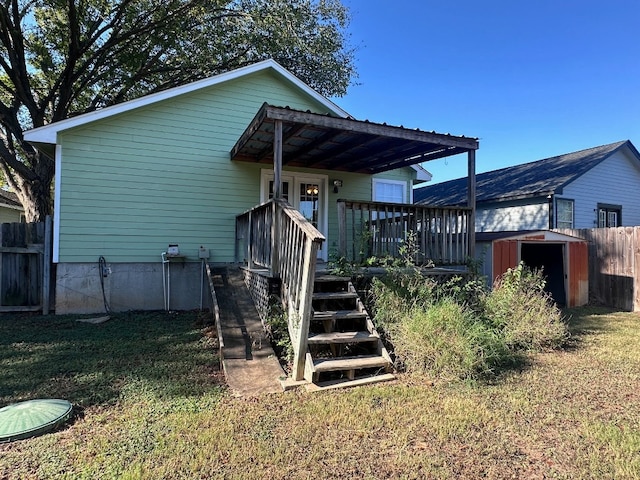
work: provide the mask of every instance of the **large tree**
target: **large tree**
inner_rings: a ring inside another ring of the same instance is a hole
[[[38,221],[52,211],[52,183],[55,162],[23,140],[25,130],[243,66],[267,58],[273,58],[323,94],[342,96],[355,74],[353,48],[349,45],[346,30],[349,21],[348,10],[336,0],[0,0],[0,171],[23,203],[28,221]]]

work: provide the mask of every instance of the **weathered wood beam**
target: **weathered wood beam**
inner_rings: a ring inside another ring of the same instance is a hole
[[[274,173],[274,190],[273,195],[275,199],[280,199],[282,195],[282,183],[281,179],[282,175],[282,158],[283,134],[282,136],[283,128],[282,121],[275,121],[274,130],[273,151]]]
[[[268,104],[264,103],[254,118],[250,123],[236,143],[230,152],[230,158],[233,159],[237,156],[240,151],[249,140],[260,127],[267,114],[267,110]]]
[[[342,132],[333,129],[329,129],[327,132],[321,135],[301,148],[295,152],[295,156],[300,157],[304,156],[309,152],[325,144],[330,142]],[[311,166],[317,164],[320,160],[315,161],[307,163],[306,166]]]
[[[428,152],[408,159],[404,159],[378,166],[362,172],[363,173],[370,173],[374,174],[386,171],[409,166],[437,159],[460,154],[468,151],[457,147],[449,147],[440,149],[434,152]]]
[[[267,118],[289,122],[302,123],[322,127],[338,129],[348,132],[353,132],[405,139],[445,146],[456,146],[469,150],[478,148],[478,140],[474,138],[461,137],[418,130],[411,130],[401,127],[391,126],[343,118],[338,118],[314,113],[297,111],[278,107],[266,106],[266,113]]]
[[[339,154],[343,155],[357,148],[361,148],[378,140],[380,140],[376,137],[371,137],[368,139],[363,141],[362,137],[358,136],[348,141],[339,144],[331,149],[324,152],[323,151],[322,160],[330,159],[327,161],[322,163],[321,168],[328,169],[332,169],[337,166],[346,163],[344,158],[337,159],[333,157]],[[316,166],[320,161],[312,163]],[[358,158],[360,158],[359,154]]]
[[[271,263],[270,268],[271,276],[278,279],[280,274],[279,259],[279,252],[281,229],[280,213],[277,207],[278,203],[282,196],[282,136],[283,126],[281,120],[276,120],[274,127],[274,140],[273,144],[274,162],[274,199],[272,212],[271,253]]]
[[[306,125],[299,124],[289,129],[283,133],[283,139],[282,137],[283,146],[291,138],[295,136],[305,129]],[[264,148],[255,155],[255,162],[259,163],[263,162],[273,151],[272,145],[268,145]],[[286,164],[286,160],[283,156],[283,164]]]
[[[34,244],[27,247],[0,247],[0,253],[25,254],[44,254],[44,244]]]
[[[361,173],[373,173],[373,171],[385,171],[391,169],[389,166],[401,163],[408,159],[418,157],[424,154],[427,149],[433,147],[419,142],[404,142],[393,147],[379,148],[371,154],[365,156],[357,161],[350,162],[350,168],[354,171]],[[408,166],[412,162],[407,162]],[[435,147],[440,149],[441,147]]]

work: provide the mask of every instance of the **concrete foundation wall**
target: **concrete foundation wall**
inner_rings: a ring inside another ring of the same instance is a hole
[[[101,279],[103,280],[105,297],[112,311],[145,310],[161,310],[165,308],[165,295],[163,285],[163,263],[119,263],[107,264],[107,276],[102,278],[98,262],[95,263],[61,263],[57,265],[55,310],[56,314],[67,314],[72,313],[89,314],[105,312]],[[165,279],[170,273],[170,289],[169,304],[170,310],[188,310],[200,308],[201,297],[204,308],[209,308],[211,301],[206,276],[200,263],[172,262],[169,266],[165,265]]]

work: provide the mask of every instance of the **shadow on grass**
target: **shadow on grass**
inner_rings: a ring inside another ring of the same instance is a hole
[[[586,347],[592,337],[613,332],[619,327],[607,317],[618,313],[615,309],[597,306],[585,306],[562,310],[562,314],[567,324],[569,335],[565,342],[555,350],[558,351],[576,351]],[[511,361],[497,367],[493,375],[489,375],[482,379],[484,383],[493,385],[500,384],[512,374],[525,372],[536,365],[532,357],[525,352],[517,352]]]
[[[83,407],[94,405],[112,404],[127,397],[165,399],[200,395],[217,387],[219,360],[202,328],[196,312],[175,313],[157,312],[113,314],[108,322],[96,325],[76,321],[78,316],[3,316],[0,320],[0,406],[32,398],[63,398]]]
[[[589,337],[599,335],[613,331],[616,327],[615,323],[606,320],[602,318],[616,313],[617,311],[611,308],[598,306],[585,306],[563,310],[563,315],[567,320],[570,336],[563,348],[566,350],[575,350],[581,348]]]

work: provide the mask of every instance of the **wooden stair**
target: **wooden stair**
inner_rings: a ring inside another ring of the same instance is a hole
[[[392,362],[358,294],[349,278],[329,275],[321,275],[316,277],[312,302],[313,312],[308,339],[308,348],[305,365],[305,379],[311,383],[311,390],[346,387],[378,382],[393,379]]]

